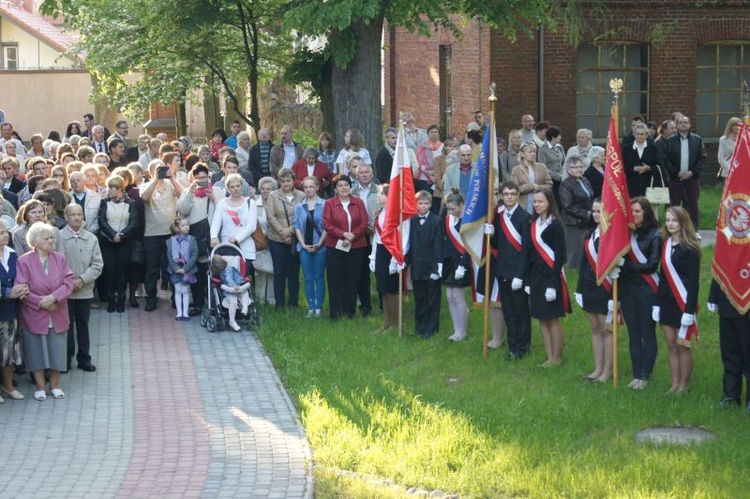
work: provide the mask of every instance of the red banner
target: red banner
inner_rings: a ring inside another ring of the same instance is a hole
[[[606,150],[606,163],[605,167],[600,224],[600,242],[599,253],[596,270],[598,285],[602,285],[609,272],[630,249],[630,228],[634,225],[626,179],[614,117],[611,115]]]
[[[728,299],[742,315],[750,310],[750,130],[747,125],[740,124],[740,130],[728,171],[717,222],[716,243],[712,267],[712,273]]]

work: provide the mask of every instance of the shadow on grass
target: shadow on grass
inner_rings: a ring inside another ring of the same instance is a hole
[[[581,380],[591,367],[590,331],[580,309],[563,321],[566,337],[565,364],[550,371],[535,367],[544,357],[538,330],[534,328],[531,357],[517,362],[505,362],[501,352],[493,351],[485,362],[481,355],[482,314],[475,310],[470,317],[470,340],[457,344],[448,342],[450,320],[445,311],[441,316],[441,333],[427,342],[411,336],[411,308],[405,308],[405,336],[370,334],[379,325],[379,317],[334,323],[280,314],[268,314],[260,337],[300,411],[323,486],[318,490],[331,491],[340,483],[328,472],[340,469],[391,480],[401,485],[437,489],[472,497],[525,496],[699,496],[724,497],[744,495],[744,473],[737,464],[750,459],[750,420],[737,411],[721,412],[714,407],[720,395],[721,374],[716,317],[704,313],[700,319],[703,341],[695,346],[695,373],[690,393],[680,398],[664,396],[669,383],[664,341],[659,334],[660,350],[653,381],[643,393],[626,389],[630,367],[625,330],[619,340],[621,388]],[[633,437],[641,428],[658,425],[703,426],[719,434],[718,440],[695,448],[638,446]],[[361,483],[340,497],[377,497],[381,494]],[[704,257],[701,303],[708,290],[710,255]]]

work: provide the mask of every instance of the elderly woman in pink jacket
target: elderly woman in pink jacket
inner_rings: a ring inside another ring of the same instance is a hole
[[[57,399],[65,398],[65,394],[59,387],[60,372],[66,370],[67,356],[67,333],[69,322],[67,299],[74,289],[74,274],[68,265],[64,255],[53,251],[55,240],[55,228],[42,222],[36,222],[29,229],[26,236],[28,244],[33,250],[19,257],[17,264],[17,274],[15,284],[28,284],[29,294],[20,302],[19,319],[22,332],[25,362],[28,369],[32,372],[36,386],[33,398],[38,401],[46,400],[46,391],[44,369],[50,369],[50,390],[53,397]]]

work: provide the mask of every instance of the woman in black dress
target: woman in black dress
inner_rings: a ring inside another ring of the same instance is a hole
[[[578,282],[575,299],[578,304],[586,313],[592,332],[592,346],[595,368],[593,372],[585,377],[591,381],[606,382],[612,374],[612,337],[606,326],[610,297],[611,284],[607,279],[601,286],[597,285],[596,267],[600,242],[600,235],[598,225],[600,220],[601,202],[598,198],[593,201],[591,210],[592,216],[580,261]]]
[[[659,321],[667,340],[670,373],[672,382],[668,394],[679,394],[687,390],[693,369],[693,361],[690,341],[698,335],[695,318],[697,310],[701,253],[701,246],[687,211],[681,207],[667,207],[663,232],[664,242],[662,253],[657,305],[653,311],[654,319]]]
[[[378,202],[382,208],[376,214],[374,225],[375,231],[372,244],[372,250],[369,260],[369,269],[375,273],[377,283],[376,287],[382,301],[383,317],[383,325],[374,332],[378,333],[387,331],[392,328],[398,328],[398,306],[399,278],[397,263],[381,241],[381,234],[386,218],[386,204],[389,184],[380,184],[378,195]]]
[[[634,142],[622,148],[622,159],[626,175],[627,184],[631,199],[640,196],[644,196],[646,192],[646,188],[650,186],[652,177],[655,171],[659,166],[659,160],[657,148],[649,139],[648,129],[645,124],[639,123],[633,127]]]
[[[465,288],[470,285],[471,265],[470,257],[464,246],[460,236],[461,219],[464,211],[465,201],[459,189],[454,187],[445,199],[445,204],[448,214],[445,218],[445,227],[446,239],[443,252],[443,282],[446,288],[446,293],[449,309],[453,324],[454,332],[449,338],[450,341],[461,341],[467,338],[468,322],[468,307],[465,300]]]
[[[659,229],[652,205],[644,196],[631,199],[631,207],[636,230],[631,236],[631,250],[624,259],[620,276],[620,298],[623,316],[629,333],[629,348],[633,372],[633,379],[628,386],[638,391],[645,388],[652,372],[658,350],[656,341],[655,322],[652,318],[652,307],[656,305],[658,286],[658,277],[656,273],[661,256],[662,240],[659,233]]]
[[[534,212],[532,216],[530,234],[531,246],[529,250],[529,266],[527,282],[530,296],[530,315],[539,320],[548,360],[539,366],[547,368],[561,363],[563,354],[563,330],[559,320],[571,311],[567,287],[563,271],[563,265],[566,260],[566,250],[564,229],[559,217],[552,189],[544,188],[534,194],[533,204]]]

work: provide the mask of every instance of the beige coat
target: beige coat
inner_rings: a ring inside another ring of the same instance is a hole
[[[71,228],[67,226],[59,231],[62,247],[62,252],[66,257],[68,265],[76,278],[81,278],[85,284],[80,290],[74,290],[68,299],[92,299],[95,280],[101,275],[103,268],[103,261],[98,240],[92,233],[83,228],[79,232],[77,238]]]
[[[298,190],[293,190],[293,198],[290,203],[281,189],[278,189],[271,192],[264,207],[269,225],[267,237],[272,241],[286,243],[294,240],[293,236],[286,242],[279,232],[293,225],[295,206],[304,200],[304,194]],[[286,206],[286,214],[283,207]]]
[[[534,163],[533,168],[535,178],[535,182],[531,183],[529,177],[527,167],[521,164],[513,168],[511,175],[511,179],[519,185],[519,205],[525,209],[527,201],[528,195],[533,193],[545,187],[551,188],[553,184],[546,167],[541,163]]]

